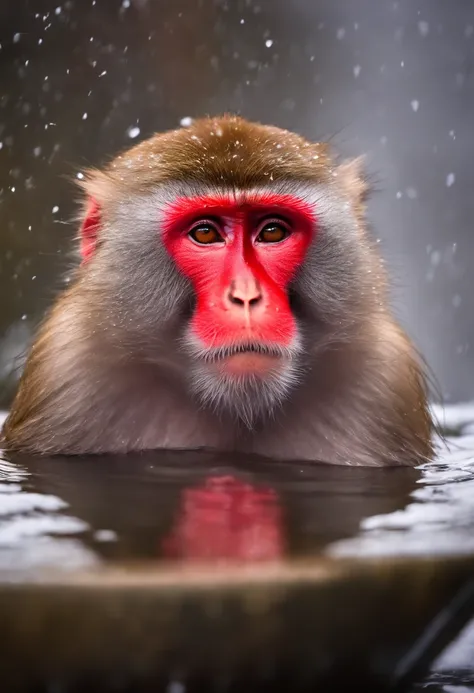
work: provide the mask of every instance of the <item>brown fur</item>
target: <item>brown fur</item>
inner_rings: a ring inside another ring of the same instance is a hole
[[[34,453],[63,453],[124,452],[137,449],[214,447],[225,450],[251,451],[286,459],[318,459],[333,463],[359,465],[408,464],[430,459],[432,424],[427,407],[425,378],[414,348],[392,316],[388,306],[386,277],[381,259],[366,232],[364,219],[366,186],[361,175],[359,161],[335,166],[325,145],[309,143],[295,134],[228,116],[195,122],[190,128],[157,135],[113,160],[103,171],[91,171],[84,186],[88,197],[100,204],[101,221],[96,252],[90,261],[79,268],[73,285],[58,299],[40,330],[29,356],[12,409],[3,429],[6,448]],[[177,271],[158,239],[164,204],[178,195],[220,190],[243,191],[257,188],[296,193],[315,204],[319,226],[315,241],[294,283],[295,313],[305,336],[304,379],[268,417],[247,427],[224,412],[216,413],[199,405],[188,391],[189,356],[179,348],[193,299],[190,284]]]

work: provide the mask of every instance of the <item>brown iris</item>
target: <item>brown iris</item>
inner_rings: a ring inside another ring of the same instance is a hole
[[[197,243],[202,245],[223,242],[223,239],[219,232],[214,225],[207,223],[203,223],[196,226],[190,231],[189,236]]]
[[[289,234],[287,227],[281,222],[269,222],[263,227],[257,236],[256,241],[262,243],[277,243],[285,239]]]

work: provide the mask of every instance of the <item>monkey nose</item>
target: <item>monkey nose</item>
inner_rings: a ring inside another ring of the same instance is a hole
[[[243,308],[249,310],[254,308],[263,302],[263,294],[259,283],[255,280],[244,279],[246,280],[233,280],[227,292],[226,300],[230,307],[235,308]]]

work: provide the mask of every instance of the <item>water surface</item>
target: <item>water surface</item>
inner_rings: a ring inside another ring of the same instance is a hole
[[[474,406],[464,405],[438,412],[448,432],[446,445],[440,443],[437,460],[417,468],[374,469],[354,467],[336,467],[315,463],[278,463],[264,458],[207,452],[155,452],[125,456],[104,456],[77,458],[36,458],[3,455],[0,461],[0,574],[28,574],[39,568],[53,568],[66,571],[99,566],[118,561],[157,564],[161,562],[230,564],[260,561],[285,561],[327,554],[333,556],[388,556],[451,555],[474,552]],[[474,628],[472,624],[436,664],[434,675],[445,690],[460,691],[461,680],[474,682]]]

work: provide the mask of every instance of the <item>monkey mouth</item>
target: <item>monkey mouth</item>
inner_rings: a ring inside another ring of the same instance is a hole
[[[206,362],[213,367],[223,376],[239,379],[249,377],[266,377],[279,371],[286,356],[285,350],[275,345],[256,342],[245,342],[213,349],[206,356]]]

